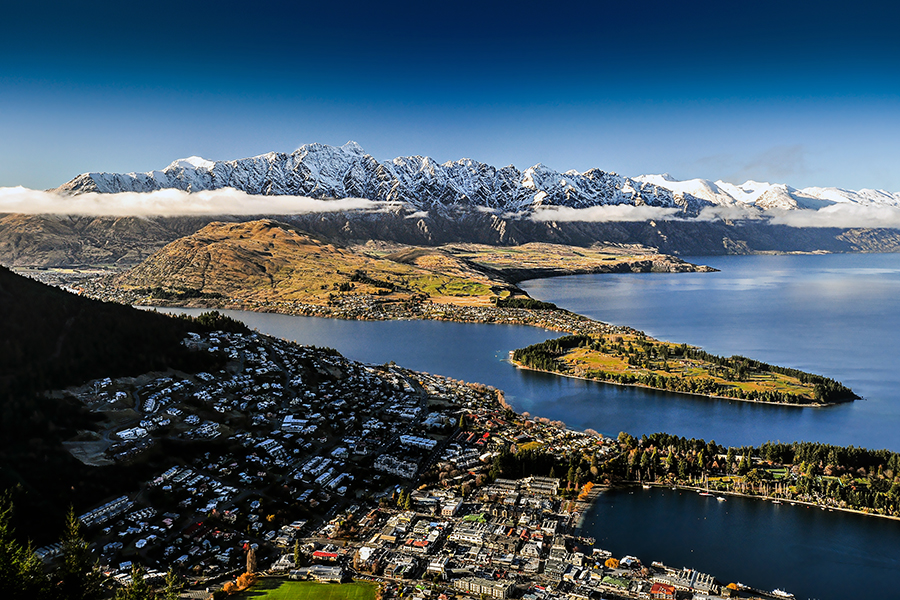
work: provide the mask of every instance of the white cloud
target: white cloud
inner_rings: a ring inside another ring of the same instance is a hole
[[[763,218],[763,214],[761,210],[755,207],[749,206],[731,205],[733,206],[716,206],[704,207],[700,212],[695,219],[688,219],[686,220],[709,221],[715,221],[728,220],[732,221],[739,220],[746,220],[750,219],[754,220]]]
[[[900,208],[891,206],[881,206],[861,205],[853,203],[839,203],[816,210],[770,211],[774,213],[769,222],[773,224],[780,224],[795,227],[826,227],[849,228],[900,228]]]
[[[544,222],[552,221],[565,222],[638,222],[652,220],[672,220],[677,216],[681,209],[673,208],[652,207],[644,205],[638,206],[624,204],[620,205],[603,205],[580,209],[560,206],[549,206],[536,209],[530,218],[535,221]]]
[[[363,210],[387,210],[394,204],[354,198],[334,200],[322,200],[298,196],[262,196],[252,195],[230,188],[192,193],[169,189],[145,193],[126,192],[111,194],[89,193],[72,196],[67,196],[45,191],[32,190],[20,186],[0,189],[0,213],[57,214],[104,216],[175,216],[293,214]]]
[[[112,194],[89,193],[71,196],[19,187],[0,188],[0,213],[61,214],[100,216],[191,216],[214,215],[277,215],[355,211],[359,210],[383,212],[399,210],[402,204],[355,198],[324,200],[298,196],[266,196],[252,195],[229,188],[191,193],[170,189],[146,193],[129,192]],[[538,207],[528,218],[541,222],[637,222],[655,220],[692,220],[701,221],[767,219],[770,223],[798,227],[876,228],[900,228],[900,207],[839,203],[816,210],[776,210],[760,211],[754,207],[726,206],[706,207],[694,218],[683,217],[679,209],[647,206],[619,205],[605,205],[579,209],[557,206]],[[424,218],[427,212],[412,212],[408,218]],[[523,214],[505,214],[505,218],[521,218]]]

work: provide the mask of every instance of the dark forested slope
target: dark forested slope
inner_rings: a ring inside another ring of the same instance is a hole
[[[94,378],[132,375],[172,367],[187,371],[214,368],[218,359],[208,353],[190,352],[180,343],[188,331],[225,327],[243,327],[233,321],[211,318],[191,320],[138,310],[127,306],[90,300],[20,276],[0,266],[0,492],[11,489],[24,523],[39,525],[47,513],[61,513],[68,504],[105,496],[108,482],[129,476],[121,467],[91,468],[74,459],[62,448],[61,441],[79,430],[92,428],[94,417],[73,400],[47,396],[43,391],[83,383]]]

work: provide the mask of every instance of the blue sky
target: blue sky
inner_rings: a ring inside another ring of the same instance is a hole
[[[561,170],[597,167],[628,175],[667,172],[678,178],[782,181],[797,187],[813,185],[900,190],[900,37],[896,33],[900,8],[889,2],[731,3],[633,1],[572,3],[272,2],[257,6],[244,2],[100,2],[78,7],[70,3],[22,3],[4,8],[4,33],[0,38],[0,186],[54,187],[84,171],[147,171],[192,154],[211,159],[241,158],[274,150],[288,152],[307,142],[341,144],[352,138],[378,159],[422,153],[443,161],[464,157],[523,168],[539,162]]]

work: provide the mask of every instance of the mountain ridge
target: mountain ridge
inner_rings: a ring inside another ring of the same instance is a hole
[[[64,194],[135,192],[151,192],[163,189],[177,189],[189,192],[228,188],[259,195],[294,195],[325,199],[360,198],[384,202],[399,202],[420,210],[442,209],[454,206],[481,207],[499,211],[517,213],[547,206],[578,208],[616,204],[645,205],[677,209],[687,214],[695,214],[712,203],[689,196],[676,197],[670,190],[599,169],[559,172],[540,163],[522,171],[513,166],[497,167],[467,158],[440,164],[426,156],[410,156],[379,162],[353,141],[339,147],[315,143],[302,146],[290,154],[272,152],[253,157],[229,161],[207,161],[198,157],[176,160],[162,170],[143,173],[84,173],[52,191]]]
[[[701,179],[677,180],[666,173],[628,177],[594,168],[581,172],[572,169],[561,172],[539,163],[521,171],[513,165],[498,167],[469,158],[441,163],[427,156],[402,156],[386,161],[377,161],[353,140],[339,147],[317,143],[307,144],[290,153],[270,152],[253,157],[224,161],[212,161],[196,156],[176,160],[161,170],[125,173],[92,172],[81,174],[52,191],[65,194],[135,192],[151,192],[169,188],[192,192],[229,188],[257,195],[296,195],[322,199],[361,198],[384,202],[399,202],[418,210],[446,209],[457,206],[492,209],[499,212],[522,213],[545,207],[585,208],[603,205],[642,205],[677,209],[684,215],[696,215],[704,208],[724,206],[766,210],[818,209],[838,203],[851,203],[869,206],[900,206],[900,193],[873,189],[851,190],[834,187],[811,187],[797,189],[785,184],[749,180],[741,184]]]

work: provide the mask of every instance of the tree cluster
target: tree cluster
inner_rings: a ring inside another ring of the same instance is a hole
[[[555,304],[549,302],[545,302],[526,297],[516,297],[500,298],[498,297],[494,299],[495,305],[499,308],[517,308],[535,310],[559,310]]]
[[[80,522],[71,508],[68,513],[61,538],[62,554],[55,568],[48,573],[30,545],[19,540],[12,526],[13,504],[5,497],[0,499],[0,596],[5,600],[94,600],[109,596],[106,578],[100,573],[97,563],[89,549],[89,544],[82,535]],[[170,571],[161,589],[154,589],[145,579],[143,569],[135,564],[132,571],[131,581],[115,592],[115,600],[176,600],[180,586],[180,579]]]
[[[512,359],[528,367],[553,372],[563,372],[569,367],[558,359],[574,347],[587,348],[593,351],[624,357],[628,365],[651,370],[669,371],[669,359],[682,358],[705,362],[710,373],[729,381],[746,381],[752,373],[773,372],[796,378],[802,383],[814,386],[810,396],[772,390],[747,390],[718,382],[711,377],[689,377],[651,373],[611,372],[592,369],[585,374],[594,379],[626,385],[639,385],[674,392],[726,397],[762,402],[789,404],[806,404],[848,401],[858,398],[853,392],[835,380],[789,368],[775,366],[741,356],[721,357],[683,344],[676,346],[640,338],[625,342],[619,337],[597,339],[584,335],[571,335],[549,340],[514,351]]]
[[[774,494],[787,498],[821,502],[831,505],[900,516],[900,454],[886,450],[871,450],[852,446],[844,447],[812,442],[768,442],[757,447],[746,446],[725,448],[712,441],[708,442],[661,433],[644,436],[639,440],[623,432],[619,437],[619,456],[602,466],[601,474],[615,479],[637,481],[677,482],[697,485],[706,475],[739,476],[715,483],[715,488],[749,493]],[[775,470],[786,474],[776,481]]]

